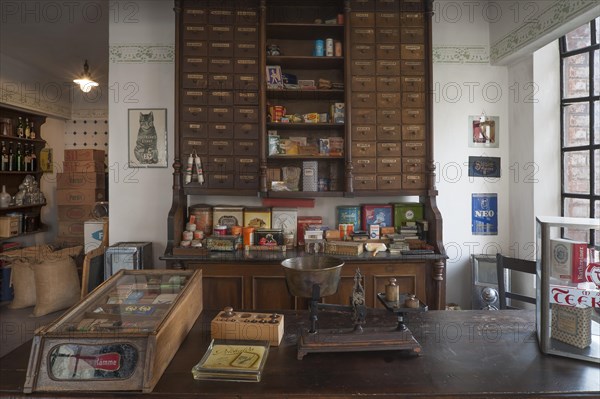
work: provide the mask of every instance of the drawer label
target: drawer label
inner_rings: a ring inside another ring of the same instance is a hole
[[[206,77],[202,74],[188,74],[186,75],[188,79],[197,80],[202,80]]]
[[[203,146],[204,144],[204,142],[199,140],[190,140],[186,143],[191,146]]]
[[[371,144],[369,143],[358,143],[356,144],[357,148],[366,149],[370,148],[371,146]]]
[[[420,51],[422,50],[422,46],[418,45],[405,45],[405,47],[407,50],[416,51]]]
[[[225,108],[214,108],[213,111],[215,113],[228,113],[229,111],[229,109]]]
[[[379,61],[379,64],[383,66],[397,66],[398,64],[398,62],[394,61]]]
[[[238,27],[237,30],[239,32],[251,33],[255,33],[256,32],[256,28],[254,27]]]
[[[189,58],[185,60],[189,63],[203,63],[204,61],[204,59],[202,58]]]
[[[187,126],[191,129],[200,129],[201,127],[201,125],[199,124],[190,124]]]
[[[395,176],[380,176],[381,179],[385,181],[394,181],[398,178]]]
[[[199,113],[203,112],[203,108],[199,107],[189,107],[188,110],[190,113]]]
[[[366,159],[358,159],[357,162],[359,164],[370,164],[371,162],[370,160]]]
[[[355,16],[359,18],[369,18],[371,14],[369,13],[355,13]]]
[[[242,175],[238,177],[242,180],[248,181],[251,181],[256,179],[256,176],[250,175]]]
[[[216,179],[227,180],[230,178],[230,175],[220,175],[216,174],[218,175],[214,175],[212,176]]]
[[[215,146],[229,146],[230,144],[230,142],[226,141],[213,141],[211,144]]]
[[[229,32],[231,31],[231,27],[225,26],[213,26],[210,28],[214,31],[219,32]]]
[[[186,91],[186,95],[189,96],[203,96],[204,93],[201,91]]]
[[[384,50],[394,50],[398,47],[395,45],[379,45],[379,49]]]
[[[373,29],[355,29],[354,31],[358,34],[367,35],[375,33]]]
[[[227,59],[211,59],[211,63],[214,64],[230,64],[231,62],[231,60]]]
[[[358,82],[371,82],[372,80],[372,78],[370,77],[352,77]]]
[[[360,50],[369,50],[373,47],[369,45],[355,45],[355,49]]]
[[[419,142],[411,142],[409,143],[405,143],[406,148],[407,147],[418,148],[423,146],[423,143]]]
[[[251,59],[248,59],[244,60],[237,60],[237,64],[242,65],[251,65],[256,64],[256,60]]]
[[[188,9],[187,8],[186,13],[189,14],[197,16],[197,15],[201,15],[205,14],[205,11],[200,9]]]
[[[248,147],[252,147],[254,146],[254,142],[239,142],[239,145],[242,146]]]
[[[220,97],[226,97],[231,96],[231,92],[225,92],[213,91],[215,92],[211,92],[212,97],[213,96]]]
[[[422,30],[418,29],[403,29],[404,33],[412,35],[418,35],[422,33]]]
[[[381,129],[386,132],[391,132],[396,130],[396,126],[382,126]]]
[[[228,162],[229,159],[227,158],[213,158],[213,162],[218,163],[224,163]]]
[[[256,48],[256,44],[248,43],[240,43],[236,46],[241,49],[254,49]]]
[[[422,164],[423,162],[423,160],[419,158],[414,159],[408,158],[407,158],[403,160],[405,161],[403,162],[407,163],[418,164]]]
[[[257,93],[238,93],[240,97],[241,97],[244,98],[242,97],[251,98],[256,97]]]
[[[249,82],[250,81],[255,81],[255,76],[239,76],[239,80],[241,81],[245,81]]]
[[[385,115],[396,115],[396,110],[382,110],[382,114]]]
[[[395,164],[397,163],[397,159],[392,159],[386,158],[381,160],[381,162],[384,164]]]
[[[381,148],[387,148],[389,149],[394,148],[395,148],[399,145],[396,143],[381,143],[379,144],[383,147]]]
[[[227,130],[227,125],[214,125],[214,128],[217,130]]]
[[[230,43],[211,43],[211,47],[216,48],[230,48]]]
[[[402,78],[407,82],[419,83],[423,81],[423,79],[418,77],[404,77],[406,78]]]
[[[393,83],[398,82],[398,79],[396,78],[380,78],[381,80],[381,82],[386,83]]]
[[[354,61],[354,65],[359,66],[368,66],[372,65],[372,61]]]
[[[406,175],[406,179],[409,180],[417,181],[421,180],[421,176],[419,175]]]
[[[372,128],[369,126],[358,126],[357,128],[356,126],[356,131],[361,132],[367,132],[371,131]]]
[[[229,10],[212,10],[210,11],[211,15],[224,16],[228,16],[233,15],[233,12]]]
[[[210,77],[214,80],[220,81],[223,80],[228,80],[229,78],[229,76],[227,75],[213,75]]]
[[[204,46],[204,42],[186,42],[186,46],[191,47],[202,47]]]
[[[374,181],[375,178],[372,176],[355,176],[355,180],[362,181]]]
[[[255,11],[237,11],[237,15],[240,16],[253,17],[257,15]]]
[[[186,26],[186,30],[188,31],[195,32],[202,32],[206,29],[205,28],[204,26]]]
[[[410,66],[422,66],[423,64],[422,62],[418,61],[407,61],[406,60],[405,65]]]
[[[255,112],[255,110],[251,109],[238,109],[238,112],[242,114],[254,114]]]
[[[379,33],[387,35],[393,35],[398,33],[398,30],[396,29],[379,29]]]
[[[255,160],[251,158],[250,159],[242,158],[238,160],[240,164],[241,163],[249,164],[251,163],[255,163]]]

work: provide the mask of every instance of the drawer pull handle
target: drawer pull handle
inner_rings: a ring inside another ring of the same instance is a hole
[[[368,183],[365,181],[360,182],[364,185]]]

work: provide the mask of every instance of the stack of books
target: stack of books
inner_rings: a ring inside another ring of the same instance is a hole
[[[194,379],[201,380],[215,380],[249,382],[259,382],[262,376],[262,372],[267,358],[270,344],[268,341],[230,340],[213,339],[206,352],[198,364],[193,367],[192,372]]]

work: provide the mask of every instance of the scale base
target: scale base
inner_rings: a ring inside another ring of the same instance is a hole
[[[407,350],[419,355],[421,347],[407,327],[402,331],[392,328],[364,328],[361,332],[348,329],[344,330],[336,329],[325,329],[319,330],[315,333],[309,333],[308,330],[304,330],[298,342],[298,352],[297,356],[298,360],[302,360],[305,355],[309,353],[344,352],[400,350]]]

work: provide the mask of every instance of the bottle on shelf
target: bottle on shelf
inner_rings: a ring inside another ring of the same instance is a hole
[[[17,135],[19,138],[23,138],[25,133],[24,123],[22,117],[18,117],[17,131]]]
[[[32,144],[30,154],[30,171],[35,172],[37,171],[37,158],[35,150],[35,148]]]
[[[24,158],[23,156],[24,162],[23,160],[24,166],[24,171],[28,172],[32,170],[30,169],[31,163],[30,165],[31,161],[29,145],[25,143],[24,148]]]
[[[8,171],[14,171],[16,170],[15,159],[13,148],[13,144],[11,143],[9,143],[8,156]]]
[[[17,147],[15,159],[15,170],[18,171],[23,171],[23,156],[22,152],[21,145],[20,143],[17,143]]]
[[[2,184],[2,191],[0,194],[0,208],[8,208],[10,205],[11,200],[11,196],[10,194],[6,192],[6,186]]]
[[[27,117],[25,120],[25,125],[24,129],[25,129],[24,135],[26,139],[30,139],[31,137],[31,129],[30,125],[29,120]]]
[[[36,138],[36,133],[34,127],[34,123],[32,120],[30,123],[30,138],[33,140],[37,139]]]
[[[1,146],[1,162],[0,167],[1,171],[7,171],[9,170],[9,166],[8,162],[9,162],[8,154],[8,150],[4,141],[2,141]]]

